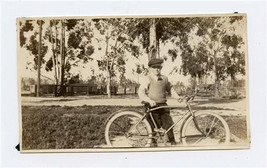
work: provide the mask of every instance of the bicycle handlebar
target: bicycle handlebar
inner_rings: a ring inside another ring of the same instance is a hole
[[[179,101],[180,103],[184,101],[185,100],[187,104],[189,101],[195,100],[194,99],[196,95],[194,94],[191,95],[186,95],[178,99],[178,103]],[[144,101],[140,102],[145,105],[143,106],[151,107],[149,103]],[[157,105],[153,107],[159,107]]]
[[[192,95],[186,95],[181,98],[177,99],[179,100],[177,101],[181,103],[184,99],[186,102],[186,103],[190,101],[194,100],[194,99],[196,95],[194,94]]]

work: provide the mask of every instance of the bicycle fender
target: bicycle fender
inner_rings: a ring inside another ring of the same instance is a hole
[[[180,131],[180,140],[182,143],[182,131],[187,120],[191,117],[193,116],[189,115],[183,120],[183,123],[181,124]]]

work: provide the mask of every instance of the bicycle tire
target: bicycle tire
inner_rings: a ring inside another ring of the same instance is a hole
[[[106,123],[105,132],[105,138],[106,142],[109,147],[145,147],[150,146],[151,141],[152,137],[152,129],[149,123],[146,119],[141,120],[143,116],[137,112],[133,111],[123,111],[116,113],[111,117],[110,117]],[[140,123],[137,122],[140,121]]]
[[[186,146],[204,146],[221,145],[225,145],[229,144],[230,140],[230,130],[228,125],[224,119],[219,115],[211,112],[196,112],[195,115],[195,122],[194,121],[192,116],[189,116],[185,121],[181,128],[181,142]],[[206,126],[208,126],[211,128],[206,128]],[[197,127],[196,124],[194,124],[197,123]]]

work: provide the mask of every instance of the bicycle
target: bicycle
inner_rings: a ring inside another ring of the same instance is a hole
[[[158,107],[146,108],[145,113],[139,111],[129,110],[120,110],[110,115],[105,124],[105,139],[109,147],[149,147],[153,139],[160,141],[165,141],[167,132],[174,128],[178,123],[182,122],[180,129],[180,141],[183,146],[202,146],[215,144],[218,145],[227,145],[230,141],[230,132],[229,127],[225,120],[219,115],[211,112],[199,111],[192,111],[190,103],[195,97],[195,95],[188,95],[183,97],[180,101],[181,103],[184,99],[186,103],[186,107],[188,111],[183,114],[179,120],[175,122],[169,129],[165,130],[161,128],[158,128],[156,124],[152,115],[153,111],[162,108],[178,109],[181,106],[162,106]],[[147,115],[151,116],[152,123],[146,119]],[[152,127],[154,129],[152,132]]]

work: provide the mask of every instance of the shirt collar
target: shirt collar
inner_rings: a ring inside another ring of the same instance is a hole
[[[162,77],[161,73],[159,76],[153,75],[155,74],[150,74],[150,77],[155,80],[158,80],[158,77]]]

